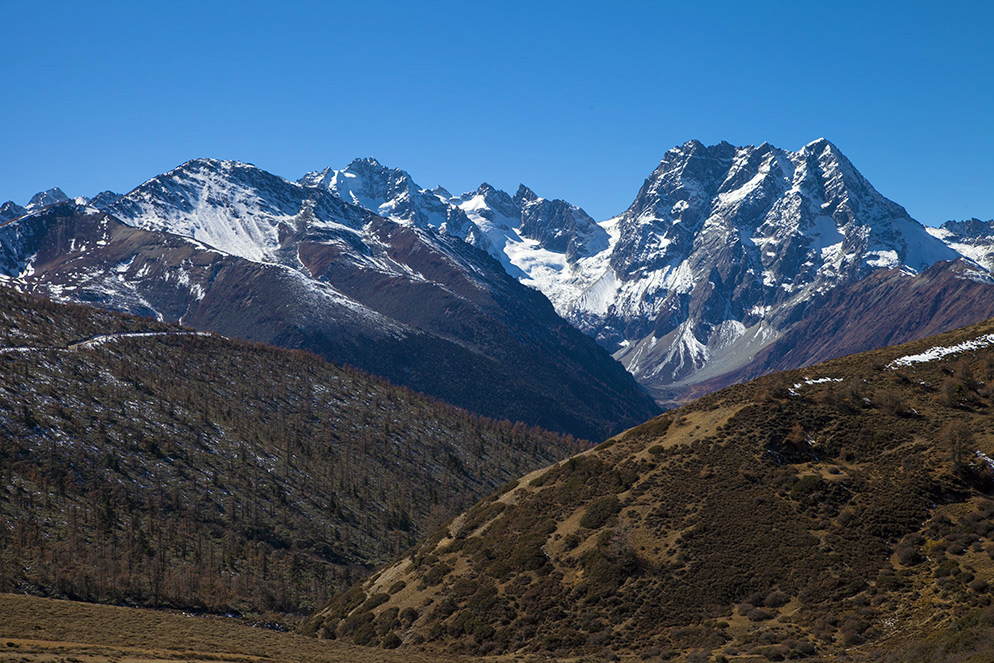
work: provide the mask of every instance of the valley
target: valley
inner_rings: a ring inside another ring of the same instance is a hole
[[[71,198],[57,188],[0,208],[0,589],[3,660],[204,660],[769,661],[968,660],[994,639],[994,438],[991,431],[994,295],[991,224],[974,219],[927,229],[875,190],[833,144],[821,138],[799,149],[690,142],[669,150],[626,211],[600,223],[572,202],[546,199],[522,184],[513,196],[486,183],[463,195],[418,186],[408,173],[367,158],[290,181],[246,163],[213,159],[191,160],[124,193]],[[245,627],[262,622],[293,633]]]
[[[24,663],[55,661],[75,661],[81,663],[155,663],[180,660],[201,663],[220,661],[227,663],[279,662],[356,663],[469,663],[467,659],[451,658],[374,650],[330,642],[323,642],[290,633],[250,626],[248,622],[228,618],[90,604],[0,593],[0,661]]]

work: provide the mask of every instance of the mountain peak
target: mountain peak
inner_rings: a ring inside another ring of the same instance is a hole
[[[988,237],[994,237],[994,220],[982,221],[976,218],[973,218],[963,221],[948,220],[939,227],[963,237],[975,238]]]
[[[429,190],[430,193],[446,200],[450,199],[453,197],[451,193],[447,189],[440,185],[438,185],[433,188]]]
[[[520,184],[513,198],[514,202],[520,205],[523,202],[531,202],[536,200],[539,198],[536,193],[524,184]]]
[[[37,193],[32,197],[27,206],[27,210],[31,211],[39,209],[46,206],[62,202],[69,200],[68,196],[58,187],[54,187],[45,191]]]
[[[346,168],[345,170],[390,170],[383,166],[375,157],[370,156],[368,157],[361,157],[353,159]]]
[[[806,151],[811,153],[820,154],[827,151],[837,155],[841,155],[841,152],[837,146],[826,138],[824,137],[819,137],[804,146],[801,151]]]
[[[851,283],[880,268],[904,266],[919,273],[937,260],[953,259],[957,253],[927,233],[900,206],[879,194],[831,142],[822,137],[793,152],[768,145],[736,147],[724,141],[708,148],[695,139],[668,151],[621,219],[618,242],[611,247],[611,273],[599,282],[611,288],[607,302],[599,292],[581,293],[569,318],[601,340],[646,386],[669,390],[673,384],[690,384],[700,375],[716,374],[736,359],[729,356],[734,343],[753,343],[757,350],[791,325],[792,310],[830,288]]]
[[[363,181],[362,187],[364,196],[374,198],[395,196],[399,191],[421,189],[414,182],[410,174],[403,170],[386,166],[373,157],[364,157],[355,159],[342,171],[331,171],[331,177],[338,178],[335,183],[328,185],[337,190],[342,186],[339,175],[351,178],[358,178]],[[351,185],[345,188],[355,188]]]
[[[180,174],[205,173],[224,173],[238,170],[264,172],[253,164],[236,160],[220,159],[209,157],[197,157],[184,162],[166,173],[158,176],[158,178],[175,176]]]
[[[19,205],[18,205],[12,201],[6,201],[0,208],[0,223],[24,216],[29,211]]]
[[[105,190],[97,194],[88,200],[89,205],[98,209],[102,209],[116,202],[121,199],[122,195],[109,190]]]

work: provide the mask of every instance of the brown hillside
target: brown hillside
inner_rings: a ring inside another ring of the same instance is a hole
[[[882,349],[725,389],[612,438],[595,449],[526,476],[454,520],[402,560],[340,596],[306,624],[309,632],[363,644],[387,643],[449,652],[611,656],[618,653],[644,660],[667,660],[678,655],[694,660],[754,660],[834,656],[854,647],[863,652],[897,651],[911,641],[963,625],[993,620],[991,586],[994,582],[994,471],[980,452],[993,455],[994,345],[960,352],[933,361],[896,367],[891,361],[933,346],[950,346],[994,332],[994,320],[903,346]]]
[[[312,355],[199,334],[174,326],[43,300],[0,287],[0,589],[93,601],[217,611],[309,613],[378,565],[388,561],[449,518],[513,477],[575,452],[582,447],[571,439],[524,426],[481,418],[356,371],[332,365]]]

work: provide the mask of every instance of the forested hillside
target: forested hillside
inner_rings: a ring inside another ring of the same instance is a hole
[[[484,419],[347,368],[333,366],[311,354],[234,341],[152,321],[51,302],[0,287],[0,591],[22,591],[84,600],[218,611],[308,612],[379,564],[396,557],[416,539],[515,476],[581,450],[579,442],[522,425]]]

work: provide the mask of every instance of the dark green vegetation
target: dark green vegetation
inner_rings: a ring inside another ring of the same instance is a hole
[[[994,320],[895,348],[885,348],[725,389],[612,438],[595,449],[529,475],[455,519],[403,559],[335,599],[305,625],[306,632],[356,642],[474,654],[529,653],[610,658],[616,653],[639,660],[780,660],[798,658],[924,660],[967,659],[990,642],[994,614],[994,471],[980,451],[994,456],[994,346],[965,351],[926,363],[889,368],[891,360],[936,346],[950,346],[994,332]]]
[[[350,369],[335,367],[309,354],[184,332],[179,327],[42,300],[0,287],[0,589],[87,600],[214,611],[309,612],[379,564],[395,558],[421,536],[513,477],[582,449],[574,440],[523,426],[483,419]],[[159,336],[118,337],[101,344],[76,346],[72,343],[97,335],[158,331]],[[24,352],[3,351],[10,346],[42,348]]]

